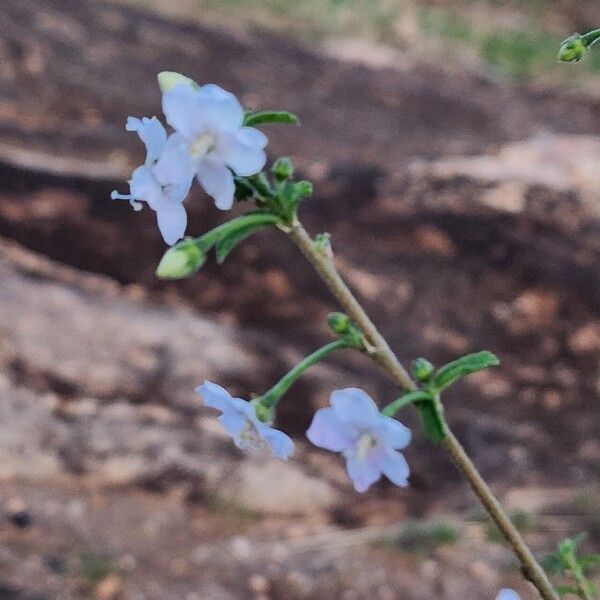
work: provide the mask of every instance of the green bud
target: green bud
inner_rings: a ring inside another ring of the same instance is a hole
[[[193,274],[204,264],[206,257],[205,255],[193,240],[184,240],[167,251],[162,258],[158,266],[156,273],[159,278],[164,279],[179,279],[187,277]]]
[[[260,398],[257,398],[253,400],[252,399],[251,403],[254,409],[257,419],[260,421],[267,424],[271,424],[274,419],[274,409],[270,407],[265,403],[262,402]]]
[[[273,191],[270,183],[265,173],[261,171],[261,172],[250,178],[251,183],[255,188],[258,193],[262,196],[268,198],[273,196]]]
[[[314,242],[314,247],[324,256],[328,258],[332,258],[333,254],[331,243],[331,236],[328,232],[324,232],[316,235]]]
[[[428,383],[434,370],[434,367],[431,362],[424,358],[417,358],[412,362],[411,369],[412,374],[415,379],[422,383]]]
[[[346,314],[339,312],[334,312],[328,315],[327,320],[328,325],[333,332],[339,335],[343,335],[349,332],[351,327],[351,323],[349,318]]]
[[[293,176],[294,170],[293,163],[289,157],[279,157],[273,164],[271,168],[274,175],[278,180],[282,181],[288,179]]]
[[[177,85],[184,84],[189,85],[195,88],[199,88],[198,84],[191,79],[176,72],[168,71],[160,72],[157,77],[159,86],[162,92],[166,92]]]
[[[296,183],[295,185],[296,193],[299,195],[297,196],[302,198],[312,196],[313,192],[313,186],[311,182],[303,180]]]
[[[577,62],[583,58],[589,49],[585,39],[579,34],[574,34],[568,38],[561,44],[558,55],[558,60],[562,62]]]

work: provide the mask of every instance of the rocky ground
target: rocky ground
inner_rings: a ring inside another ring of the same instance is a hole
[[[339,267],[404,362],[422,354],[437,363],[486,347],[502,358],[501,368],[472,378],[447,394],[448,418],[478,465],[513,511],[536,551],[543,554],[562,536],[588,529],[591,549],[599,545],[597,396],[600,389],[600,232],[596,178],[600,145],[600,104],[595,93],[510,85],[416,65],[377,68],[322,55],[268,34],[238,34],[179,24],[99,1],[5,0],[0,7],[0,439],[0,598],[199,599],[490,599],[501,585],[513,585],[529,598],[509,554],[483,522],[472,497],[443,454],[424,439],[411,415],[416,437],[407,454],[413,470],[410,489],[400,491],[383,482],[361,498],[351,490],[338,459],[311,449],[301,438],[310,417],[305,407],[323,405],[333,388],[358,384],[385,402],[397,393],[385,376],[351,353],[335,356],[293,388],[279,415],[279,425],[297,438],[298,451],[289,465],[239,456],[209,413],[201,409],[192,389],[204,379],[215,380],[241,395],[262,391],[305,353],[328,339],[323,318],[336,305],[283,234],[267,231],[234,252],[222,268],[209,263],[195,279],[172,283],[158,282],[153,271],[164,249],[151,215],[108,200],[142,154],[123,127],[125,117],[159,112],[155,72],[171,67],[237,91],[248,106],[288,108],[301,115],[301,129],[270,128],[272,155],[289,154],[318,190],[301,213],[309,230],[331,232]],[[190,231],[201,232],[222,219],[198,191],[189,201]]]

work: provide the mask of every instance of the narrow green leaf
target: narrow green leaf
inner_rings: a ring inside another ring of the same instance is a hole
[[[241,229],[254,225],[273,225],[279,222],[277,215],[267,211],[253,211],[244,214],[218,226],[210,230],[201,236],[192,240],[202,252],[206,253],[222,239],[232,234]]]
[[[574,537],[572,541],[573,543],[573,550],[576,552],[586,539],[587,539],[588,535],[586,532],[581,532]]]
[[[555,575],[563,572],[567,568],[559,553],[552,553],[542,557],[540,561],[541,565],[548,574]]]
[[[250,224],[245,227],[240,228],[233,231],[219,240],[216,244],[215,248],[216,260],[219,265],[223,263],[228,255],[236,246],[254,233],[269,226],[261,223]]]
[[[434,401],[430,393],[423,390],[414,390],[402,396],[393,402],[387,405],[381,412],[386,416],[392,417],[400,410],[408,405],[419,401],[430,402]]]
[[[297,116],[287,111],[256,111],[254,112],[247,112],[244,118],[244,125],[249,126],[255,126],[261,124],[274,123],[298,125],[299,124],[299,120]]]
[[[434,375],[432,385],[436,390],[441,391],[449,386],[459,379],[465,376],[490,367],[499,365],[500,361],[494,354],[488,351],[482,351],[462,357],[441,367]]]
[[[559,586],[555,586],[555,589],[558,594],[561,598],[569,594],[573,594],[579,596],[579,591],[577,587],[571,586],[561,585],[557,585]]]
[[[420,412],[427,435],[433,442],[438,443],[444,439],[446,435],[446,427],[444,422],[439,413],[435,403],[430,400],[418,400],[415,403]]]
[[[600,557],[599,553],[594,555],[587,555],[579,558],[578,561],[583,570],[594,569],[600,567]]]

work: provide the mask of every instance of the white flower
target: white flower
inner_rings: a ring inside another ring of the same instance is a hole
[[[221,415],[218,420],[232,437],[237,447],[244,450],[259,452],[265,449],[270,450],[273,456],[286,460],[293,453],[293,442],[286,434],[269,426],[257,418],[254,407],[251,402],[238,398],[234,398],[222,387],[206,380],[203,385],[199,386],[196,390],[202,397],[204,405],[221,411]]]
[[[347,470],[357,492],[364,492],[384,475],[399,487],[408,485],[409,467],[404,457],[398,450],[407,446],[411,438],[410,430],[397,421],[380,413],[375,403],[364,391],[357,388],[348,388],[334,391],[331,395],[331,406],[317,411],[306,435],[313,444],[332,451],[342,453],[346,460]]]
[[[160,182],[178,185],[189,184],[196,175],[204,190],[215,200],[216,207],[225,210],[230,209],[234,201],[234,180],[232,171],[239,176],[249,176],[260,172],[266,161],[264,149],[267,143],[266,135],[254,128],[243,126],[244,110],[234,95],[213,84],[204,85],[198,89],[186,84],[177,84],[163,94],[163,108],[167,121],[175,130],[169,137],[162,153],[154,169],[154,173]]]
[[[497,600],[520,600],[520,596],[517,593],[510,589],[501,589],[496,599]]]
[[[164,149],[167,142],[167,136],[165,128],[155,117],[151,119],[145,117],[141,119],[129,117],[127,121],[126,130],[137,132],[146,147],[147,154],[145,164],[135,170],[130,181],[130,194],[124,195],[115,191],[110,195],[114,199],[128,200],[135,210],[141,210],[140,201],[145,201],[156,212],[159,229],[166,243],[170,245],[174,244],[184,235],[187,224],[187,217],[183,202],[189,192],[191,185],[191,181],[182,181],[177,183],[163,182],[155,175],[153,168]]]

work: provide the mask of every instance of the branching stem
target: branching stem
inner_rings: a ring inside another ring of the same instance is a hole
[[[359,327],[373,348],[372,358],[385,368],[397,384],[406,391],[412,391],[417,389],[408,372],[401,364],[367,314],[339,274],[331,257],[318,250],[313,241],[300,222],[296,221],[286,231],[290,237],[313,266],[348,315]],[[523,538],[453,433],[449,428],[445,437],[441,443],[457,467],[462,473],[494,522],[498,527],[520,561],[523,572],[538,590],[543,600],[560,600],[546,574],[525,542]]]

